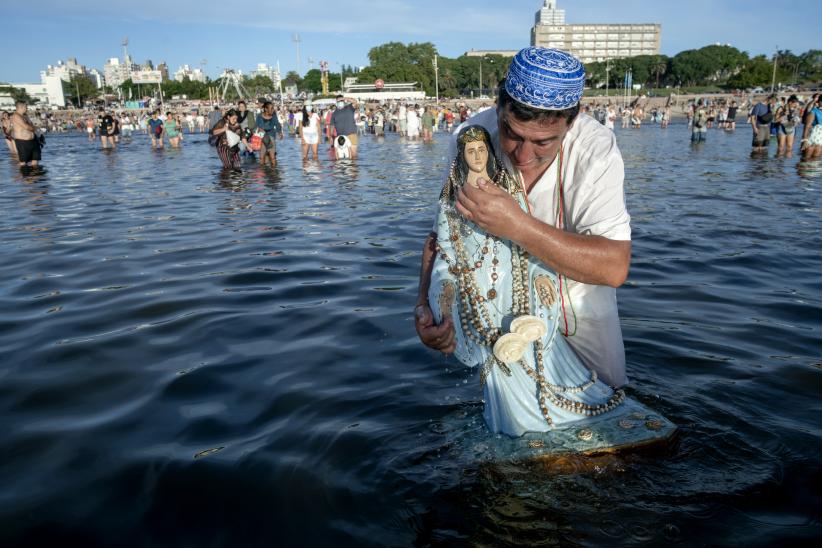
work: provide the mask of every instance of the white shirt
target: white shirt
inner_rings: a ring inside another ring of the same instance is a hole
[[[406,114],[407,123],[407,127],[409,131],[417,131],[419,127],[419,118],[416,110],[412,109],[407,109],[407,116]]]
[[[320,117],[316,112],[308,113],[309,121],[309,126],[304,126],[302,130],[304,135],[308,133],[309,134],[318,134],[320,125]],[[302,118],[302,113],[300,113],[300,118]],[[300,125],[302,125],[302,120],[300,120]]]
[[[579,114],[563,141],[563,178],[566,230],[577,234],[602,236],[612,240],[631,240],[630,217],[625,207],[624,190],[624,164],[613,133],[587,114]],[[617,308],[616,290],[608,286],[586,284],[567,279],[567,289],[570,302],[565,302],[569,336],[567,340],[588,367],[596,370],[602,380],[613,386],[620,386],[626,383],[624,349]],[[557,171],[560,163],[555,160],[527,195],[532,215],[546,224],[557,227]],[[494,149],[511,173],[519,174],[500,150],[496,107],[478,114],[455,130],[449,146],[448,170],[456,155],[456,137],[464,125],[481,125],[490,133]]]

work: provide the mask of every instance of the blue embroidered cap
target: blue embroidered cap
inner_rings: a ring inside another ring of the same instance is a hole
[[[531,107],[544,110],[562,110],[576,105],[582,96],[585,79],[585,71],[581,62],[574,56],[561,50],[537,47],[530,47],[520,50],[512,61],[505,82],[505,89],[514,100]]]

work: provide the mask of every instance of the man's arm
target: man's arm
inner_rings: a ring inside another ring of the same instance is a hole
[[[35,129],[34,125],[25,117],[16,112],[15,111],[12,118],[14,124],[21,126],[24,130],[33,132]]]
[[[627,278],[631,256],[631,242],[610,239],[600,236],[573,234],[546,224],[524,212],[508,193],[482,180],[478,188],[467,185],[458,191],[457,208],[463,216],[479,225],[482,229],[501,238],[512,240],[558,273],[582,283],[615,287],[622,285]]]

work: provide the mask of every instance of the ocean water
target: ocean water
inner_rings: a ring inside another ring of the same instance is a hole
[[[750,129],[709,132],[707,143],[691,147],[684,125],[616,131],[626,166],[626,195],[635,235],[630,279],[618,292],[631,386],[627,392],[679,424],[678,440],[663,451],[572,462],[562,470],[530,463],[476,461],[471,450],[495,439],[483,431],[481,391],[476,373],[420,345],[414,331],[413,312],[422,242],[431,226],[445,161],[445,135],[431,145],[365,136],[356,162],[301,162],[296,141],[282,141],[276,170],[248,164],[242,173],[225,173],[202,135],[188,136],[181,150],[152,151],[141,134],[115,152],[102,152],[79,134],[51,136],[44,152],[46,172],[23,177],[4,153],[0,154],[0,427],[0,545],[214,546],[301,545],[358,546],[744,544],[750,546],[812,542],[822,536],[822,184],[819,165],[791,159],[749,157]]]

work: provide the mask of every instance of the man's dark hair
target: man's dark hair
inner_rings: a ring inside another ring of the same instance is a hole
[[[27,105],[27,102],[23,100],[18,100],[15,102],[15,106],[22,105],[20,104]]]
[[[344,99],[344,96],[342,94],[338,94],[336,97],[337,100]]]
[[[504,112],[507,110],[519,120],[524,122],[535,121],[543,121],[555,119],[564,119],[569,126],[578,115],[580,110],[579,103],[569,108],[561,110],[542,110],[533,108],[518,102],[511,97],[505,88],[503,80],[499,87],[498,94],[499,96],[498,100],[499,110]]]
[[[241,105],[246,105],[246,102],[243,100],[241,100],[237,102],[238,106]]]

